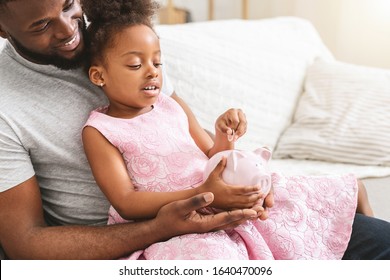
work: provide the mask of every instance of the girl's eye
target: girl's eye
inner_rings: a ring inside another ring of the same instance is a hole
[[[154,65],[157,69],[158,68],[162,66],[162,63],[154,63]]]
[[[139,65],[128,65],[129,68],[135,70],[137,70],[141,68],[141,64],[137,64]]]

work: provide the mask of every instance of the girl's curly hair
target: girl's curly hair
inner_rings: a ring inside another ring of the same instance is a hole
[[[81,4],[88,21],[90,24],[87,31],[87,48],[88,58],[87,67],[91,64],[92,60],[96,59],[104,61],[104,57],[102,57],[102,50],[108,47],[111,47],[114,43],[112,39],[117,33],[128,26],[141,24],[146,25],[152,28],[152,18],[159,6],[157,2],[152,0],[102,0],[98,1],[94,0],[81,0]]]

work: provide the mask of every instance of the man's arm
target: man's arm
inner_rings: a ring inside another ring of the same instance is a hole
[[[194,211],[205,206],[212,202],[214,196],[210,193],[198,195],[186,200],[170,203],[162,208],[155,219],[143,222],[102,226],[64,226],[48,227],[44,222],[41,198],[38,184],[35,177],[32,178],[9,190],[0,193],[0,242],[8,257],[12,259],[115,259],[146,247],[156,242],[168,239],[176,235],[195,232],[199,233],[232,227],[256,216],[256,212],[252,210],[240,210],[220,213],[215,215],[202,216]]]

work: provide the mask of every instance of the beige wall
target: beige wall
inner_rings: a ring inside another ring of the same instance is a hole
[[[390,0],[294,0],[295,5],[292,15],[296,15],[310,20],[316,27],[325,43],[331,50],[337,59],[353,63],[386,68],[390,68]],[[251,2],[259,4],[262,1],[253,1]]]
[[[390,0],[249,0],[249,19],[256,19],[280,16],[296,16],[305,18],[311,21],[317,29],[321,36],[324,42],[330,49],[337,59],[352,63],[385,68],[390,68]],[[215,19],[239,18],[241,15],[241,0],[214,0],[215,4]],[[208,0],[173,0],[177,6],[189,9],[192,13],[192,17],[194,21],[203,21],[208,19]]]
[[[337,40],[337,55],[344,60],[349,61],[386,68],[390,68],[390,0],[342,0],[341,12],[340,29]]]

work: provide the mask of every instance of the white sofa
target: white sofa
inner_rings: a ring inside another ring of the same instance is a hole
[[[390,71],[349,64],[337,61],[324,44],[311,22],[292,16],[259,20],[230,20],[203,22],[177,25],[160,25],[155,27],[161,41],[165,66],[177,93],[185,100],[192,109],[203,127],[213,132],[216,117],[230,107],[243,108],[248,120],[248,132],[237,144],[238,148],[252,150],[261,146],[267,146],[273,149],[272,168],[287,174],[309,174],[313,175],[343,173],[354,173],[360,178],[364,178],[376,216],[390,221],[390,208],[387,204],[387,199],[390,195],[390,180],[373,181],[366,178],[384,178],[390,174],[390,147],[387,143],[390,138],[390,89]]]

